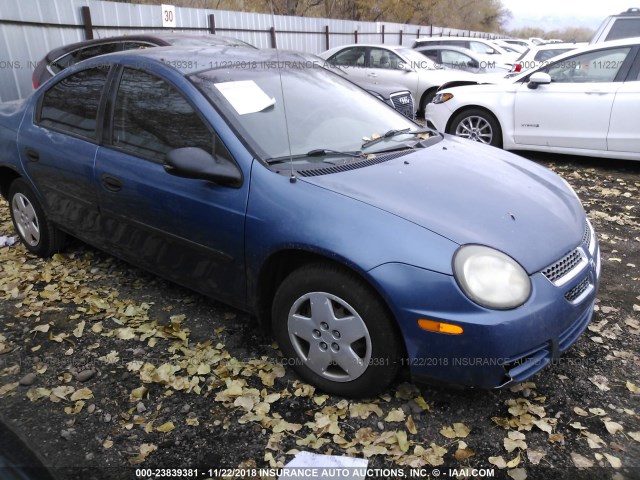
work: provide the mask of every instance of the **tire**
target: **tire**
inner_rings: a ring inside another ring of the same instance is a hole
[[[490,113],[484,110],[478,109],[468,109],[455,116],[452,122],[448,133],[464,138],[500,148],[502,147],[502,135],[501,128],[496,118]]]
[[[425,118],[426,114],[426,107],[436,95],[437,93],[437,87],[428,90],[424,92],[420,100],[418,115],[416,115],[422,118]]]
[[[49,222],[35,194],[29,185],[23,179],[17,179],[10,185],[8,196],[10,211],[14,227],[21,241],[30,252],[42,257],[47,257],[63,248],[66,235]]]
[[[275,337],[288,364],[293,366],[300,378],[326,392],[344,397],[371,397],[383,391],[396,376],[400,363],[402,348],[395,323],[382,302],[366,283],[354,274],[335,266],[319,263],[303,266],[286,277],[277,290],[272,307],[272,326]]]

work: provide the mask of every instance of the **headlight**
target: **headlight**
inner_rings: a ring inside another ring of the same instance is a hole
[[[488,247],[477,245],[470,245],[459,248],[454,257],[454,275],[460,287],[471,300],[487,308],[503,310],[515,308],[523,304],[529,297],[531,290],[531,285],[529,277],[523,268],[514,260],[501,252]]]
[[[444,103],[448,101],[454,97],[454,95],[450,93],[439,93],[441,94],[436,94],[431,103],[437,104]]]

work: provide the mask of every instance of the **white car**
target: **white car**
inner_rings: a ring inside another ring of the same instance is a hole
[[[500,64],[487,55],[482,55],[465,48],[446,45],[436,45],[432,46],[418,47],[414,49],[419,52],[436,63],[445,67],[465,71],[472,73],[501,73],[504,75],[510,71],[511,67],[505,64]]]
[[[427,124],[440,131],[510,150],[529,150],[634,160],[640,160],[640,37],[592,45],[560,55],[546,66],[514,76],[508,81],[496,84],[480,84],[442,89],[426,109]]]
[[[444,69],[418,52],[408,47],[370,44],[353,44],[333,48],[318,55],[329,63],[346,70],[355,83],[362,81],[377,84],[390,84],[402,86],[410,91],[418,104],[418,114],[422,115],[426,105],[435,95],[439,86],[452,81],[476,81],[478,77],[473,74],[456,70]]]
[[[459,37],[420,37],[414,41],[413,48],[417,48],[422,46],[439,45],[448,45],[466,48],[480,54],[492,56],[497,63],[512,65],[519,55],[517,52],[510,52],[489,40],[479,38]]]
[[[526,47],[522,45],[514,44],[507,42],[502,39],[494,39],[490,42],[499,46],[508,52],[514,52],[520,54],[524,53],[529,47]]]
[[[549,64],[551,59],[557,56],[574,49],[586,46],[588,44],[586,43],[548,43],[532,47],[527,50],[518,58],[511,71],[517,73],[544,66]]]

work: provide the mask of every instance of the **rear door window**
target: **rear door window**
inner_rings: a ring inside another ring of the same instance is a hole
[[[37,119],[37,123],[41,126],[78,136],[93,139],[97,139],[97,119],[100,102],[109,70],[102,68],[93,68],[83,70],[61,80],[46,91],[41,101]]]

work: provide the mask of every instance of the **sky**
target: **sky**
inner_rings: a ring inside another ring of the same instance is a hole
[[[640,1],[636,0],[534,0],[502,0],[503,5],[512,12],[513,18],[507,22],[507,28],[538,27],[546,30],[559,29],[566,27],[585,27],[595,30],[606,16],[623,12],[632,7],[640,7]]]

